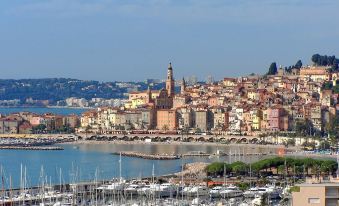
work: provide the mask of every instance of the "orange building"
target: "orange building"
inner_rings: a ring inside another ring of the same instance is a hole
[[[176,110],[170,109],[166,109],[162,110],[158,110],[157,113],[157,129],[162,130],[176,130],[177,128],[177,117]]]
[[[300,76],[305,79],[309,78],[310,79],[313,81],[317,82],[321,81],[328,80],[330,79],[330,75],[329,70],[328,72],[329,67],[322,67],[318,66],[320,67],[305,67],[300,69]]]

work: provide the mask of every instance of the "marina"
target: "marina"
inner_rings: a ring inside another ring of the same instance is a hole
[[[242,190],[237,186],[230,184],[224,184],[211,187],[201,184],[189,184],[179,183],[177,184],[169,182],[160,183],[159,178],[153,177],[150,178],[126,180],[122,178],[114,179],[107,181],[98,181],[60,185],[50,185],[44,181],[41,186],[32,188],[21,188],[3,191],[0,201],[1,205],[49,205],[53,206],[62,205],[154,205],[204,205],[208,206],[221,205],[227,205],[258,206],[265,202],[271,205],[287,205],[282,203],[282,199],[289,199],[288,186],[284,187],[272,185],[265,185],[258,187],[254,187],[247,190]]]

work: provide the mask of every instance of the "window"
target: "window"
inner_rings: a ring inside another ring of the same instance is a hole
[[[315,204],[320,203],[320,198],[308,198],[308,203],[311,204]]]

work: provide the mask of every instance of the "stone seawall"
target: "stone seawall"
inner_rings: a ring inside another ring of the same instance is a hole
[[[176,155],[157,154],[147,154],[135,152],[127,151],[123,152],[116,152],[111,154],[116,155],[120,155],[130,157],[134,157],[146,159],[155,160],[170,160],[179,159],[180,157]]]

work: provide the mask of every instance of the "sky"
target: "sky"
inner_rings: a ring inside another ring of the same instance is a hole
[[[140,81],[150,78],[165,79],[168,63],[172,62],[175,79],[195,75],[200,80],[206,80],[208,74],[219,80],[227,76],[233,77],[255,73],[264,74],[272,61],[284,66],[294,65],[300,58],[304,64],[309,64],[313,53],[339,56],[339,0],[333,0],[0,0],[0,78],[5,79],[61,77],[103,81]]]

